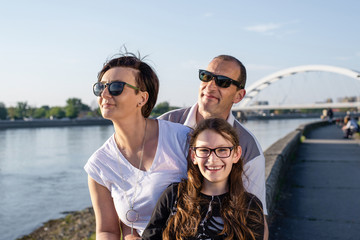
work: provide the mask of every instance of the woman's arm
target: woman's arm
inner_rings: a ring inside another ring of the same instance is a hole
[[[101,185],[89,176],[88,179],[88,184],[92,203],[95,214],[96,224],[96,240],[119,240],[121,235],[118,216],[116,212],[112,197],[110,191],[105,187]]]
[[[267,222],[266,217],[264,214],[264,240],[268,240],[269,236],[269,231]]]

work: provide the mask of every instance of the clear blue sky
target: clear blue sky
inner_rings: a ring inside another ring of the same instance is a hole
[[[92,93],[92,85],[96,80],[97,73],[106,59],[116,53],[124,43],[129,51],[148,55],[148,62],[156,71],[160,79],[160,90],[158,102],[167,101],[172,105],[183,107],[191,105],[197,100],[199,82],[196,71],[200,68],[205,68],[213,57],[220,54],[230,54],[241,60],[248,69],[248,86],[263,77],[282,69],[301,65],[318,64],[330,65],[360,70],[360,0],[324,1],[305,0],[301,1],[282,0],[264,1],[207,1],[203,0],[191,1],[126,1],[114,0],[100,1],[82,0],[76,1],[20,0],[18,1],[2,1],[0,9],[0,78],[1,84],[0,99],[7,107],[14,106],[20,101],[27,101],[30,106],[65,106],[67,99],[73,97],[79,98],[85,103],[94,107],[96,98]],[[303,80],[301,85],[313,86],[314,92],[306,89],[295,91],[302,94],[296,99],[312,99],[320,88],[325,92],[336,89],[340,82],[345,80],[323,83],[321,88],[313,85],[313,80]],[[279,84],[267,98],[276,97],[289,98],[289,91],[297,80],[292,80],[287,87]],[[358,85],[351,83],[350,89],[356,89]]]

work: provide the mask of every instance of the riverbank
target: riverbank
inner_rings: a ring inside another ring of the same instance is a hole
[[[54,119],[52,120],[48,119],[44,119],[22,120],[1,120],[0,123],[0,129],[19,128],[28,128],[51,127],[57,127],[80,126],[92,126],[111,125],[112,123],[111,121],[106,119],[100,118],[93,118],[89,119]]]
[[[85,209],[81,211],[75,212],[70,213],[63,218],[48,221],[41,226],[30,234],[17,239],[18,240],[47,240],[51,239],[58,240],[95,240],[95,219],[93,210],[91,207]]]

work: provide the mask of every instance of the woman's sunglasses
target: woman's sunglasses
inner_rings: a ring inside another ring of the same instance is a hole
[[[227,88],[232,84],[233,84],[239,88],[243,89],[245,87],[241,86],[240,82],[232,79],[228,77],[220,75],[216,75],[208,71],[199,69],[199,79],[204,82],[208,82],[212,80],[215,80],[216,85],[223,88]]]
[[[115,96],[116,96],[120,95],[123,91],[125,85],[126,85],[136,90],[139,90],[139,88],[124,82],[120,81],[113,81],[115,82],[108,83],[96,82],[93,86],[93,93],[97,96],[101,96],[102,92],[104,91],[107,86],[109,91],[110,95]]]

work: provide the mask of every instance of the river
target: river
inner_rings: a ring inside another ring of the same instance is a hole
[[[113,132],[113,126],[88,126],[84,127],[67,127],[16,129],[0,130],[0,240],[8,240],[15,239],[31,232],[49,220],[65,216],[66,212],[81,210],[91,205],[87,184],[87,176],[83,168],[89,156],[107,140]],[[259,141],[264,151],[277,140],[293,130],[301,124],[314,121],[320,119],[291,119],[287,120],[254,120],[244,123],[245,127],[252,131]]]

